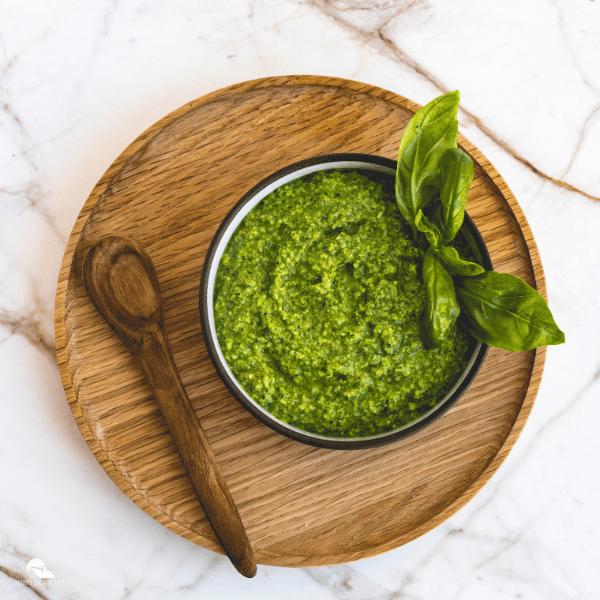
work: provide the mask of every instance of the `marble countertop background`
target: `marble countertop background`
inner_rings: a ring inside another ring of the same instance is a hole
[[[600,461],[600,121],[600,1],[587,0],[471,1],[415,0],[97,0],[0,1],[0,566],[0,599],[120,600],[211,599],[419,600],[590,599],[600,598],[600,513],[598,509]],[[508,459],[475,499],[445,523],[412,543],[377,557],[334,567],[291,569],[261,566],[255,580],[242,579],[223,557],[188,542],[162,527],[131,502],[102,470],[77,429],[61,385],[53,343],[54,296],[60,263],[69,233],[90,190],[119,153],[153,122],[190,100],[227,85],[254,78],[289,74],[334,75],[378,85],[423,104],[447,90],[461,90],[460,129],[497,167],[524,210],[538,244],[546,275],[550,305],[568,343],[549,348],[543,380],[531,417]],[[56,577],[50,584],[40,580],[26,567],[32,558],[40,558]]]

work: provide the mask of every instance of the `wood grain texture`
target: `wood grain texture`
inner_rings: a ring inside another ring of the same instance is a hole
[[[117,236],[106,236],[89,250],[83,264],[83,276],[86,292],[100,313],[115,332],[145,376],[188,474],[204,512],[226,554],[239,572],[246,577],[254,577],[257,569],[251,545],[232,497],[194,409],[190,402],[175,365],[166,333],[158,280],[151,260],[143,248],[133,240]]]
[[[172,112],[143,133],[117,158],[92,191],[79,216],[67,244],[57,287],[55,325],[58,360],[67,399],[83,436],[106,472],[138,506],[177,534],[214,551],[222,552],[202,511],[157,404],[139,368],[86,296],[81,274],[82,261],[90,247],[107,234],[134,237],[146,249],[156,267],[163,303],[164,317],[176,365],[237,506],[259,563],[283,566],[303,566],[337,564],[372,556],[399,546],[434,528],[466,504],[491,477],[511,450],[530,413],[541,379],[546,349],[515,354],[492,348],[474,384],[447,414],[416,435],[381,448],[357,451],[328,450],[306,446],[273,432],[240,407],[220,381],[207,355],[199,323],[198,290],[204,255],[221,220],[242,195],[269,173],[300,159],[333,152],[360,152],[395,158],[403,130],[419,105],[391,92],[355,81],[317,76],[286,76],[250,81],[213,92]],[[518,275],[546,296],[540,256],[523,213],[507,186],[490,162],[460,134],[459,145],[472,156],[476,168],[467,208],[486,241],[496,270]]]

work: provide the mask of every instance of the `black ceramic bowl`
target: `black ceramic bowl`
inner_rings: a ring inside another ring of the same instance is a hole
[[[231,236],[242,220],[255,205],[276,188],[292,180],[316,171],[332,169],[356,169],[373,171],[395,178],[396,161],[372,155],[343,153],[320,156],[297,162],[277,171],[263,180],[245,194],[227,215],[214,236],[204,262],[200,288],[200,314],[204,338],[210,358],[224,383],[240,404],[263,423],[278,432],[292,439],[315,446],[336,449],[358,449],[380,446],[408,436],[424,428],[449,410],[462,395],[473,381],[487,354],[488,346],[474,340],[468,365],[452,388],[436,406],[416,420],[396,429],[378,435],[359,438],[343,438],[320,435],[305,431],[279,420],[259,405],[240,386],[224,358],[216,335],[213,311],[213,293],[219,262]],[[466,214],[462,233],[475,255],[487,270],[492,270],[491,259],[481,236],[471,218]]]

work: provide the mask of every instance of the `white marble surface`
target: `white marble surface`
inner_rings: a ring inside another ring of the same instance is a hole
[[[0,458],[0,599],[142,600],[201,598],[221,599],[410,600],[599,599],[600,390],[600,2],[588,0],[454,0],[225,0],[220,3],[203,0],[0,0]],[[335,567],[288,569],[261,566],[255,580],[243,580],[222,557],[189,543],[159,525],[125,497],[98,464],[77,429],[63,394],[53,347],[53,303],[60,262],[70,230],[90,190],[116,156],[146,127],[189,100],[232,83],[264,76],[302,73],[340,76],[382,86],[423,104],[446,90],[461,89],[460,130],[493,161],[514,192],[532,228],[544,263],[551,309],[567,337],[566,345],[550,348],[539,396],[525,430],[506,462],[476,498],[443,525],[410,544],[375,558]],[[26,566],[36,556],[56,575],[53,585],[41,583]]]

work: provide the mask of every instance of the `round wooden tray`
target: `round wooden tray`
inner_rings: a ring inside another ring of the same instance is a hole
[[[294,161],[326,153],[359,152],[395,158],[403,130],[418,105],[394,93],[362,83],[329,77],[289,76],[250,81],[210,93],[169,114],[138,137],[109,168],[86,201],[69,238],[60,273],[56,299],[56,343],[61,376],[71,410],[88,445],[111,478],[141,508],[172,531],[204,547],[223,553],[197,500],[167,428],[147,384],[129,354],[86,296],[81,274],[82,261],[88,249],[106,234],[134,237],[149,253],[157,270],[171,346],[182,380],[221,466],[260,563],[283,566],[303,566],[337,564],[372,556],[399,546],[434,528],[466,504],[492,476],[513,446],[531,410],[543,370],[545,349],[515,354],[492,348],[474,384],[450,412],[421,432],[383,448],[355,451],[335,451],[306,446],[273,432],[240,407],[219,379],[206,353],[199,320],[198,291],[204,255],[221,220],[239,198],[266,175]],[[487,243],[496,270],[516,274],[546,295],[540,258],[525,217],[505,182],[476,148],[460,135],[459,144],[475,161],[475,173],[467,208]]]

